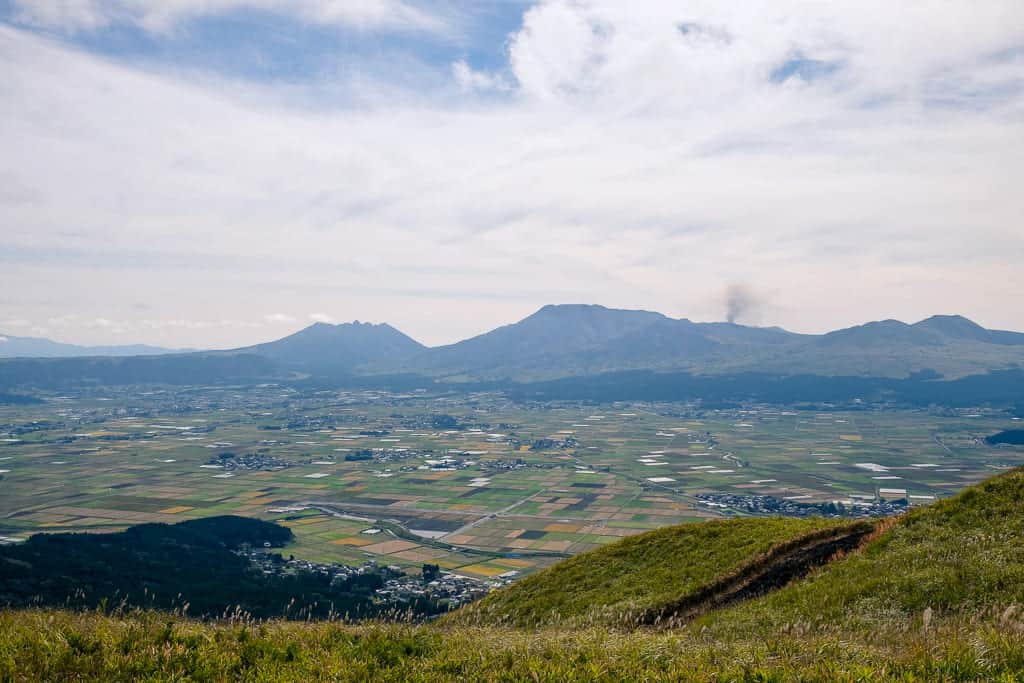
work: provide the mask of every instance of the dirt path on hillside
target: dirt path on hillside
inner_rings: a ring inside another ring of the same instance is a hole
[[[864,521],[842,527],[814,532],[776,546],[760,557],[736,571],[672,603],[643,612],[636,619],[637,625],[650,625],[665,628],[676,627],[707,613],[738,602],[751,599],[778,589],[839,557],[860,547],[876,529],[877,523]]]

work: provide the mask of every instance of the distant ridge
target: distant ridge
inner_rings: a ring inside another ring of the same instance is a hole
[[[46,338],[17,336],[0,333],[0,358],[60,358],[102,356],[137,356],[175,353],[192,350],[165,348],[141,344],[127,345],[86,346],[57,342]]]
[[[961,316],[935,316],[911,325],[895,320],[876,321],[820,335],[796,334],[777,327],[766,328],[727,323],[698,323],[647,311],[611,309],[595,305],[548,305],[520,321],[458,343],[424,350],[401,365],[402,370],[440,377],[530,381],[629,370],[686,371],[704,374],[735,372],[902,377],[927,369],[949,378],[1024,364],[1024,334],[986,329]]]
[[[935,315],[914,324],[914,327],[929,330],[950,338],[967,339],[1002,345],[1024,345],[1024,333],[1000,330],[989,330],[962,316],[956,315]]]
[[[556,363],[570,354],[593,353],[606,347],[611,342],[656,323],[670,320],[661,314],[647,311],[610,309],[596,305],[567,304],[545,306],[523,320],[454,344],[432,348],[414,358],[408,368],[414,370],[461,372],[483,371],[487,375],[495,367],[521,368],[542,363]]]
[[[351,371],[366,364],[381,363],[385,364],[398,362],[425,349],[423,345],[386,323],[375,324],[355,322],[335,324],[318,322],[284,338],[275,341],[235,350],[228,353],[244,353],[258,355],[286,366],[325,371]]]
[[[506,382],[527,383],[628,372],[683,373],[705,377],[754,373],[766,377],[815,376],[833,378],[906,378],[912,376],[949,379],[1024,368],[1024,333],[987,329],[959,315],[936,315],[912,324],[890,319],[871,322],[822,334],[798,334],[776,327],[756,327],[724,322],[702,323],[649,311],[614,309],[598,305],[566,304],[545,306],[521,320],[453,344],[429,348],[386,323],[314,324],[278,340],[231,350],[137,357],[132,363],[114,363],[115,357],[96,357],[103,347],[71,347],[76,353],[94,356],[87,359],[66,358],[59,366],[36,360],[0,360],[0,387],[33,383],[179,381],[199,374],[213,381],[273,381],[298,379],[353,380],[357,378],[414,377],[428,383]],[[116,347],[118,355],[159,352],[152,347]],[[54,356],[69,349],[36,346]],[[14,337],[0,345],[18,349]]]

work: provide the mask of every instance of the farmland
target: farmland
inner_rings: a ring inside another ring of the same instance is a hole
[[[867,511],[881,500],[912,505],[927,504],[1024,461],[1024,447],[987,445],[985,436],[1020,424],[1001,412],[982,410],[880,410],[809,411],[756,405],[722,411],[680,404],[629,404],[513,403],[497,393],[462,395],[300,389],[266,384],[257,388],[207,387],[90,390],[68,395],[47,395],[41,404],[0,406],[0,537],[19,538],[46,531],[113,531],[144,522],[173,522],[229,513],[286,524],[298,539],[285,552],[314,562],[360,564],[368,560],[414,570],[427,563],[479,580],[518,578],[568,557],[647,530],[689,521],[757,513],[759,497],[806,508],[841,501],[846,511]]]

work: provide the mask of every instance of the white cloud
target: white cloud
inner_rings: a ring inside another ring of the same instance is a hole
[[[89,31],[115,24],[133,24],[152,32],[167,32],[188,19],[221,14],[237,10],[263,10],[294,16],[300,20],[319,24],[344,26],[361,29],[416,30],[435,31],[445,29],[443,20],[401,0],[106,0],[14,0],[15,16],[21,23],[71,32]]]
[[[296,319],[292,316],[281,313],[274,313],[272,314],[268,314],[264,316],[264,320],[270,323],[293,323]]]
[[[0,343],[10,342],[8,338],[4,336],[0,336]]]
[[[771,74],[791,58],[800,57],[841,67],[841,84],[855,92],[916,97],[923,81],[947,69],[965,67],[1008,47],[1019,47],[1024,37],[1024,6],[1011,0],[983,3],[947,2],[940,9],[926,3],[892,3],[881,0],[817,3],[812,7],[798,0],[758,3],[705,0],[642,3],[643,9],[616,1],[550,0],[530,9],[510,46],[511,66],[525,94],[544,99],[587,96],[605,103],[688,107],[725,106],[724,96],[750,102],[762,96]]]
[[[452,74],[459,88],[464,92],[480,91],[482,92],[493,91],[506,92],[513,88],[501,74],[492,74],[472,69],[464,60],[458,60],[452,64]]]
[[[308,316],[310,320],[315,322],[326,323],[332,323],[333,320],[332,317],[324,313],[312,313]]]
[[[697,319],[721,319],[723,288],[738,280],[772,296],[761,322],[815,331],[884,317],[919,318],[935,312],[961,312],[991,326],[1024,328],[1020,301],[1024,203],[1016,178],[1024,177],[1024,51],[1024,4],[944,2],[941,10],[912,3],[646,3],[641,11],[619,3],[549,2],[531,10],[509,44],[507,72],[451,67],[450,82],[466,91],[458,98],[403,97],[382,86],[373,105],[352,109],[295,106],[316,99],[317,85],[307,91],[179,79],[97,59],[18,30],[0,28],[0,179],[19,190],[17,201],[0,198],[0,292],[27,292],[0,302],[0,316],[40,319],[78,312],[66,328],[103,341],[82,322],[97,317],[132,320],[134,302],[147,301],[161,320],[219,320],[223,314],[268,323],[266,311],[332,310],[323,320],[384,319],[428,343],[451,341],[515,319],[550,301],[582,301],[656,309]],[[267,328],[162,325],[149,340],[176,346],[240,345],[265,338]],[[489,78],[504,78],[511,91],[483,96]]]

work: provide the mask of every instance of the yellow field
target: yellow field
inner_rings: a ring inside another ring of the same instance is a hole
[[[490,577],[497,576],[508,571],[506,568],[498,567],[485,563],[467,566],[459,569],[460,572],[467,572],[483,576]]]
[[[518,569],[531,567],[534,565],[530,562],[525,560],[509,558],[495,559],[491,563],[495,565],[505,566]]]
[[[344,545],[360,547],[373,544],[373,541],[367,538],[362,538],[353,536],[336,540],[329,542],[335,545]]]

